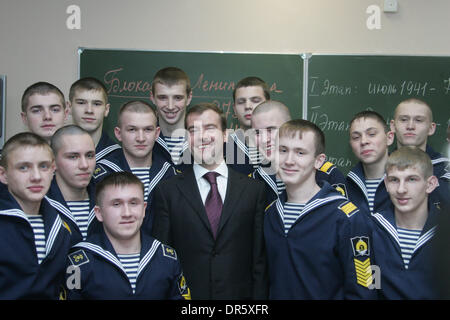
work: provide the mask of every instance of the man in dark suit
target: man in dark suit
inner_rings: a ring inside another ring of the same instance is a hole
[[[263,219],[265,198],[264,185],[259,181],[253,180],[227,167],[223,155],[223,144],[226,138],[226,119],[223,113],[215,104],[203,103],[191,107],[187,112],[185,122],[189,137],[190,150],[194,159],[194,164],[182,174],[166,180],[156,187],[151,211],[154,215],[153,236],[161,241],[174,247],[180,259],[193,299],[267,299],[267,279],[266,260],[263,236]]]

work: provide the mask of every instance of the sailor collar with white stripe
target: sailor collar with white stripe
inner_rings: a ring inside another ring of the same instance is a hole
[[[98,245],[84,241],[86,242],[81,242],[74,246],[74,248],[83,248],[88,250],[96,254],[103,259],[119,268],[128,278],[127,274],[120,260],[116,254],[113,249],[110,251],[105,249]],[[143,254],[141,249],[139,265],[137,272],[137,276],[136,279],[138,279],[140,274],[145,268],[151,260],[159,247],[160,247],[161,243],[155,239],[149,247],[149,249]]]
[[[73,214],[69,208],[62,203],[56,200],[50,198],[46,195],[44,198],[48,201],[49,204],[63,215],[72,221],[74,225],[78,226],[78,225]],[[95,218],[94,206],[89,212],[88,223],[88,228],[92,222]]]
[[[265,169],[267,168],[263,167],[260,166],[256,171],[258,172],[263,179],[270,187],[275,193],[277,196],[278,194],[278,189],[276,181],[276,176],[275,174],[271,175],[268,174]],[[271,169],[273,168],[269,167],[270,170],[273,170]]]
[[[149,167],[149,172],[150,182],[147,194],[146,193],[145,198],[146,200],[153,189],[154,189],[157,184],[164,176],[171,166],[172,165],[168,162],[164,161],[162,164],[161,168],[159,169],[155,166],[153,166]],[[121,172],[125,171],[125,170],[121,168],[116,164],[106,159],[101,160],[96,163],[104,165],[109,168],[115,172]],[[131,173],[131,169],[129,169],[130,171]]]
[[[170,150],[167,143],[161,135],[157,138],[156,142],[162,147],[170,154]],[[188,141],[186,140],[185,140],[182,147],[181,152],[181,154],[185,152],[189,145]]]
[[[347,175],[347,177],[355,183],[360,189],[363,193],[367,201],[368,202],[369,202],[368,195],[368,191],[365,183],[366,182],[362,180],[365,179],[364,176],[363,168],[361,163],[360,163],[350,171]],[[378,189],[383,182],[384,179],[386,175],[384,174],[377,188]]]
[[[391,237],[397,245],[398,251],[401,255],[400,242],[396,225],[395,218],[394,209],[387,211],[387,210],[370,214],[375,218],[378,223]],[[436,222],[438,214],[438,210],[434,208],[434,204],[429,204],[428,208],[429,212],[428,217],[423,229],[414,249],[412,255],[422,246],[430,240],[435,235],[437,224],[436,226]]]
[[[347,198],[339,194],[335,193],[335,189],[327,182],[322,182],[321,190],[308,201],[305,205],[301,213],[298,217],[296,221],[293,225],[297,223],[302,217],[306,215],[310,212],[318,208],[331,202],[338,201],[344,202],[344,201],[348,202]],[[286,199],[286,192],[282,192],[284,193],[276,200],[276,208],[279,215],[282,221],[284,221],[284,208],[283,203]],[[347,215],[348,217],[351,215]]]
[[[55,213],[52,221],[47,210],[43,217],[44,223],[44,227],[46,242],[45,246],[46,250],[45,257],[47,257],[51,252],[58,234],[60,230],[63,225],[63,221],[59,215]],[[31,223],[27,216],[22,210],[17,208],[12,208],[14,209],[0,210],[0,215],[6,216],[15,217],[25,220],[29,225],[32,230]],[[52,226],[49,228],[49,224]]]

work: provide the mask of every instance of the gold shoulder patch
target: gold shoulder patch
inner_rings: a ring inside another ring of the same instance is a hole
[[[342,211],[349,217],[358,212],[359,210],[351,201],[347,201],[343,203],[338,207],[341,211]]]
[[[84,250],[80,249],[70,254],[68,257],[71,262],[74,266],[80,266],[89,262],[89,260]]]
[[[274,203],[278,200],[274,200],[273,202],[268,205],[265,209],[265,213]]]
[[[165,256],[171,258],[175,260],[177,260],[177,255],[174,249],[170,247],[163,244],[161,244],[162,249],[164,257]]]
[[[94,179],[96,179],[103,175],[107,173],[107,171],[104,167],[99,164],[97,164],[94,171],[93,176]]]
[[[330,173],[331,169],[332,169],[334,168],[334,164],[332,162],[326,161],[321,167],[319,170],[326,173]]]

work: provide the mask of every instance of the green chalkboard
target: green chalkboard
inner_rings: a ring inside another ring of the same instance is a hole
[[[395,107],[402,101],[411,97],[422,99],[430,105],[433,111],[434,120],[437,124],[437,131],[429,140],[429,144],[437,151],[443,151],[446,143],[446,137],[447,123],[450,117],[450,57],[397,56],[313,55],[308,58],[307,70],[308,74],[307,95],[307,119],[317,124],[325,132],[327,148],[327,156],[346,174],[357,162],[349,145],[348,125],[354,114],[360,111],[370,109],[378,112],[383,115],[388,123],[393,117]]]
[[[233,111],[233,104],[232,93],[236,83],[241,79],[248,76],[256,76],[261,78],[269,85],[271,92],[271,98],[282,102],[288,106],[294,116],[301,117],[302,111],[303,71],[303,61],[299,55],[289,54],[214,53],[210,52],[173,52],[151,51],[107,50],[79,48],[79,73],[80,77],[92,76],[102,80],[107,88],[112,110],[105,123],[105,129],[113,136],[113,129],[116,123],[118,110],[122,104],[132,99],[143,99],[151,103],[150,98],[150,91],[152,78],[159,69],[170,66],[178,67],[184,70],[189,76],[193,90],[193,97],[191,105],[201,102],[215,102],[227,115],[229,128],[236,128],[237,120]]]

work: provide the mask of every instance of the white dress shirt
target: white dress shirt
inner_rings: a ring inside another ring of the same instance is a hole
[[[204,205],[208,194],[211,188],[210,183],[202,176],[210,171],[198,164],[194,163],[193,165],[193,169],[202,200]],[[217,182],[218,190],[222,200],[222,204],[224,202],[226,193],[227,186],[228,172],[228,168],[224,160],[216,169],[211,171],[217,172],[219,174],[217,177]]]

